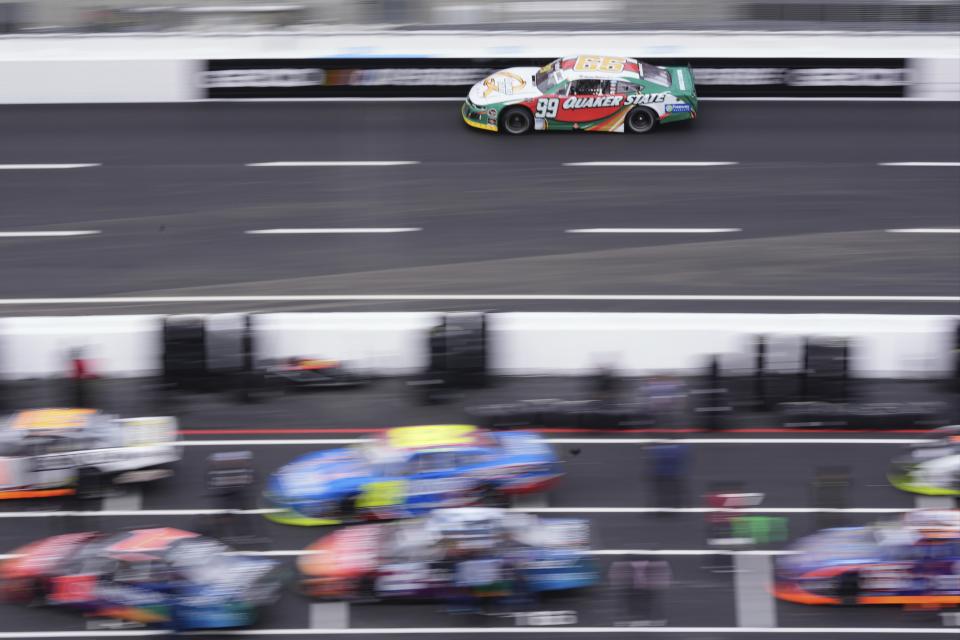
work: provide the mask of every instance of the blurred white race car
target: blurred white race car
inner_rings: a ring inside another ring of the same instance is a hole
[[[891,484],[902,490],[927,495],[960,496],[960,425],[939,428],[933,431],[934,439],[911,446],[910,451],[893,460],[888,476]]]
[[[181,451],[177,441],[177,420],[172,417],[144,417],[124,419],[89,409],[59,409],[23,410],[0,421],[0,499],[51,497],[77,493],[89,497],[108,484],[122,484],[156,480],[171,475],[170,466],[181,458]]]

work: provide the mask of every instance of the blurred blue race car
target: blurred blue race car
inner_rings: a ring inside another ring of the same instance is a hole
[[[415,517],[436,508],[461,507],[501,498],[505,495],[545,490],[561,476],[560,464],[555,454],[539,435],[529,432],[489,432],[467,424],[401,427],[388,430],[383,436],[359,446],[315,452],[301,457],[282,467],[269,478],[264,494],[267,508],[273,509],[266,517],[281,523],[306,526],[358,521]]]
[[[866,527],[851,527],[827,529],[800,540],[794,548],[794,553],[778,559],[775,595],[780,599],[796,603],[830,605],[880,604],[949,606],[960,605],[960,510],[920,510],[905,514],[902,519]]]

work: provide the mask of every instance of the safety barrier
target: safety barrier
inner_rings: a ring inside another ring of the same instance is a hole
[[[426,32],[302,34],[239,36],[136,35],[82,36],[0,36],[0,103],[182,102],[192,100],[238,98],[397,97],[464,97],[471,85],[495,70],[518,65],[540,65],[562,55],[588,51],[636,57],[652,63],[691,65],[701,97],[873,97],[960,100],[960,51],[956,46],[956,34],[775,33],[693,32],[573,33],[569,32],[503,33],[438,31]],[[763,57],[775,50],[777,58]]]
[[[840,336],[849,339],[850,375],[865,378],[943,378],[958,374],[957,316],[598,313],[490,313],[481,321],[454,314],[418,313],[285,313],[252,315],[172,316],[145,315],[0,318],[0,378],[13,379],[63,375],[67,370],[71,351],[81,348],[97,373],[114,377],[156,375],[166,368],[231,371],[242,369],[268,361],[303,356],[349,361],[382,374],[407,376],[437,365],[436,352],[443,354],[442,369],[466,374],[480,367],[501,375],[584,375],[606,365],[628,374],[674,373],[687,375],[704,371],[708,354],[751,354],[758,335],[799,339]]]

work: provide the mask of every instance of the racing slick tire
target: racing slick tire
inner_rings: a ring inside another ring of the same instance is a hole
[[[357,505],[357,501],[355,496],[348,496],[339,501],[337,511],[339,517],[337,519],[341,520],[344,524],[358,523],[362,520],[361,512]]]
[[[860,574],[855,571],[847,571],[837,576],[835,587],[835,594],[841,606],[852,606],[858,604],[861,589],[860,582]]]
[[[42,581],[35,578],[20,578],[16,579],[5,580],[0,588],[0,602],[23,605],[38,606],[45,604],[47,592]]]
[[[509,504],[509,499],[496,485],[487,483],[478,487],[477,494],[478,495],[477,504],[481,506],[500,508],[506,508]]]
[[[109,479],[101,470],[93,467],[82,467],[77,470],[76,491],[76,498],[83,500],[102,498],[106,494],[107,485],[110,484]]]
[[[523,135],[529,133],[533,128],[534,121],[532,113],[528,109],[518,106],[506,109],[501,113],[499,121],[500,129],[503,132],[510,135]]]
[[[636,134],[648,133],[653,130],[659,121],[658,116],[655,111],[647,107],[641,107],[639,106],[632,109],[628,114],[625,121],[625,127],[628,132]]]

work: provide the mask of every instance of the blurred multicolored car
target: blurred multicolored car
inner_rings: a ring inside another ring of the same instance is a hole
[[[475,559],[494,562],[511,570],[496,574],[504,592],[510,592],[512,581],[520,579],[528,592],[559,591],[586,587],[597,583],[598,572],[588,554],[590,531],[588,521],[579,519],[543,519],[532,515],[489,508],[438,509],[422,519],[393,523],[370,524],[341,529],[318,540],[298,560],[302,591],[311,597],[335,599],[364,598],[389,599],[419,599],[447,596],[459,563]],[[512,579],[505,576],[512,572]]]
[[[241,627],[254,624],[260,610],[276,601],[280,588],[277,563],[271,560],[233,555],[230,549],[216,540],[174,528],[151,528],[112,534],[89,532],[60,535],[40,540],[17,549],[0,566],[0,592],[7,601],[50,605],[81,610],[85,615],[121,619],[180,630]]]
[[[911,446],[909,452],[893,460],[888,476],[889,482],[899,489],[917,494],[947,496],[960,496],[960,424],[936,429],[932,432],[934,439]]]
[[[91,409],[59,408],[20,411],[0,422],[0,499],[52,497],[82,492],[95,485],[134,483],[161,479],[172,474],[171,466],[181,458],[176,419],[172,417],[144,417],[124,419]]]
[[[306,526],[360,521],[416,517],[437,508],[459,507],[499,500],[505,495],[543,491],[559,479],[562,474],[559,461],[549,445],[537,434],[530,432],[489,432],[470,425],[435,425],[392,428],[380,437],[358,446],[315,452],[301,457],[282,467],[269,478],[264,493],[265,506],[272,511],[266,517],[281,523]]]
[[[943,606],[960,605],[960,510],[919,510],[905,514],[900,520],[870,526],[827,529],[802,539],[793,548],[793,554],[777,559],[775,595],[782,600],[803,604],[848,605],[860,604],[935,605]]]
[[[632,58],[596,55],[581,55],[557,59],[542,67],[517,67],[499,71],[473,86],[461,110],[464,121],[471,127],[517,135],[536,130],[566,130],[647,133],[660,124],[694,119],[699,105],[692,74],[688,67],[658,67]]]

